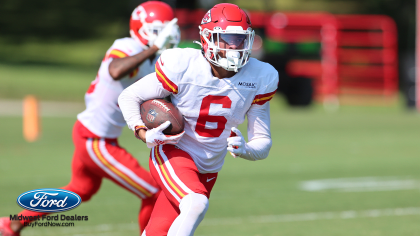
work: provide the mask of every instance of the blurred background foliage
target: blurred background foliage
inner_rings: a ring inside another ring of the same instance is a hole
[[[30,40],[46,40],[50,41],[57,40],[78,40],[96,37],[121,35],[122,31],[119,29],[124,22],[129,17],[131,8],[128,1],[95,0],[87,1],[76,0],[66,1],[42,0],[33,1],[23,0],[5,0],[0,2],[0,26],[2,30],[2,38],[6,40],[21,43]]]
[[[96,67],[99,62],[93,63],[102,57],[106,48],[117,38],[128,36],[129,27],[128,23],[132,9],[143,1],[125,0],[116,1],[106,0],[92,0],[88,1],[76,0],[55,1],[51,0],[1,0],[0,5],[0,62],[29,62],[61,64],[67,64]],[[275,0],[252,1],[240,0],[235,0],[230,2],[249,10],[276,11],[322,11],[337,14],[383,14],[391,16],[398,25],[400,53],[414,49],[415,29],[415,0]],[[197,0],[193,1],[181,0],[167,0],[166,2],[176,8],[202,8],[206,9],[222,1],[210,0]]]
[[[116,38],[129,37],[129,21],[132,10],[144,0],[122,0],[118,1],[104,0],[92,0],[88,1],[74,0],[55,1],[51,0],[0,0],[0,78],[0,98],[20,99],[27,94],[34,94],[42,99],[82,101],[84,92],[89,82],[93,80],[102,59],[106,51]],[[415,29],[415,0],[263,0],[259,1],[237,0],[226,1],[233,3],[247,10],[271,12],[275,11],[290,12],[327,12],[335,14],[382,14],[390,16],[396,22],[398,31],[398,48],[400,68],[400,90],[407,94],[413,83],[414,73],[408,74],[414,67]],[[270,62],[274,66],[273,61],[283,62],[292,55],[303,55],[308,59],[314,57],[319,58],[319,53],[321,46],[319,42],[303,42],[299,44],[287,44],[271,41],[267,38],[263,38],[266,55],[265,61]],[[174,8],[207,9],[223,1],[219,0],[163,0]],[[180,47],[190,47],[197,46],[190,40],[180,42]],[[49,87],[54,85],[56,93],[62,96],[52,97]],[[312,91],[302,91],[309,96],[306,100],[311,101]],[[193,28],[190,33],[195,36],[195,29],[198,40],[198,29]],[[414,107],[412,100],[407,99],[409,106]],[[70,83],[64,78],[74,78]],[[310,87],[306,82],[303,87]],[[291,93],[297,93],[292,88]],[[286,84],[287,89],[292,85]],[[263,35],[263,31],[256,34]],[[278,88],[281,93],[283,88]],[[75,86],[68,86],[71,83]],[[278,69],[280,74],[282,69]],[[77,74],[78,78],[73,77]]]

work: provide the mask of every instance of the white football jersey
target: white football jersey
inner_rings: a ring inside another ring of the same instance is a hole
[[[127,87],[146,75],[152,73],[154,70],[157,57],[153,61],[145,60],[141,65],[128,75],[119,80],[114,80],[109,73],[109,65],[114,58],[121,58],[136,55],[144,50],[133,38],[128,38],[117,39],[114,43],[108,50],[102,62],[95,80],[91,84],[85,96],[86,109],[77,116],[78,120],[93,133],[100,137],[109,138],[116,138],[120,136],[122,129],[126,124],[124,118],[118,105],[118,97],[123,90]]]
[[[275,94],[278,84],[278,73],[271,65],[259,61],[253,58],[231,78],[220,79],[212,75],[210,64],[202,54],[200,50],[192,49],[169,49],[164,51],[156,63],[156,73],[149,75],[127,88],[128,94],[135,94],[138,101],[170,95],[173,103],[183,115],[185,123],[185,133],[176,146],[189,153],[194,160],[200,173],[213,173],[221,170],[227,150],[227,139],[230,135],[231,128],[243,123],[247,114],[249,119],[249,112],[253,106],[264,107],[264,113],[259,118],[258,112],[253,112],[255,117],[251,119],[254,124],[248,124],[248,137],[258,135],[270,138],[270,126],[268,102]],[[134,111],[133,104],[123,106],[120,97],[120,104],[127,122],[131,129],[144,125],[138,115],[129,112]]]

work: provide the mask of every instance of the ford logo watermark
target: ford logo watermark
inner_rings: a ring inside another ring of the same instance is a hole
[[[17,198],[17,202],[21,207],[32,211],[39,212],[49,212],[49,213],[66,211],[74,208],[78,206],[81,202],[80,196],[73,192],[67,190],[59,189],[37,189],[26,192],[22,194]]]

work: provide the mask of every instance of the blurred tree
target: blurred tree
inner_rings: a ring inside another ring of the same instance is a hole
[[[82,39],[96,36],[106,34],[110,24],[114,24],[117,22],[124,22],[126,26],[125,29],[128,33],[128,22],[132,9],[130,0],[115,1],[111,0],[91,0],[87,1],[79,0],[66,0],[62,1],[50,0],[39,0],[35,1],[27,0],[2,0],[0,3],[0,33],[1,37],[14,41],[24,41],[30,39]]]
[[[128,36],[129,28],[129,21],[132,10],[138,5],[146,0],[122,0],[118,1],[110,0],[64,0],[60,1],[52,0],[0,0],[0,38],[15,43],[31,40],[74,40],[108,36],[113,37],[117,37]],[[175,8],[197,8],[208,3],[213,5],[219,2],[216,0],[162,0]]]

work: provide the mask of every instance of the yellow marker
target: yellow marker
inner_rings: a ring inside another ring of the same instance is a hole
[[[39,136],[40,132],[39,108],[39,104],[37,99],[33,95],[29,95],[24,98],[23,103],[23,135],[24,137],[27,142],[33,142],[37,140]]]

